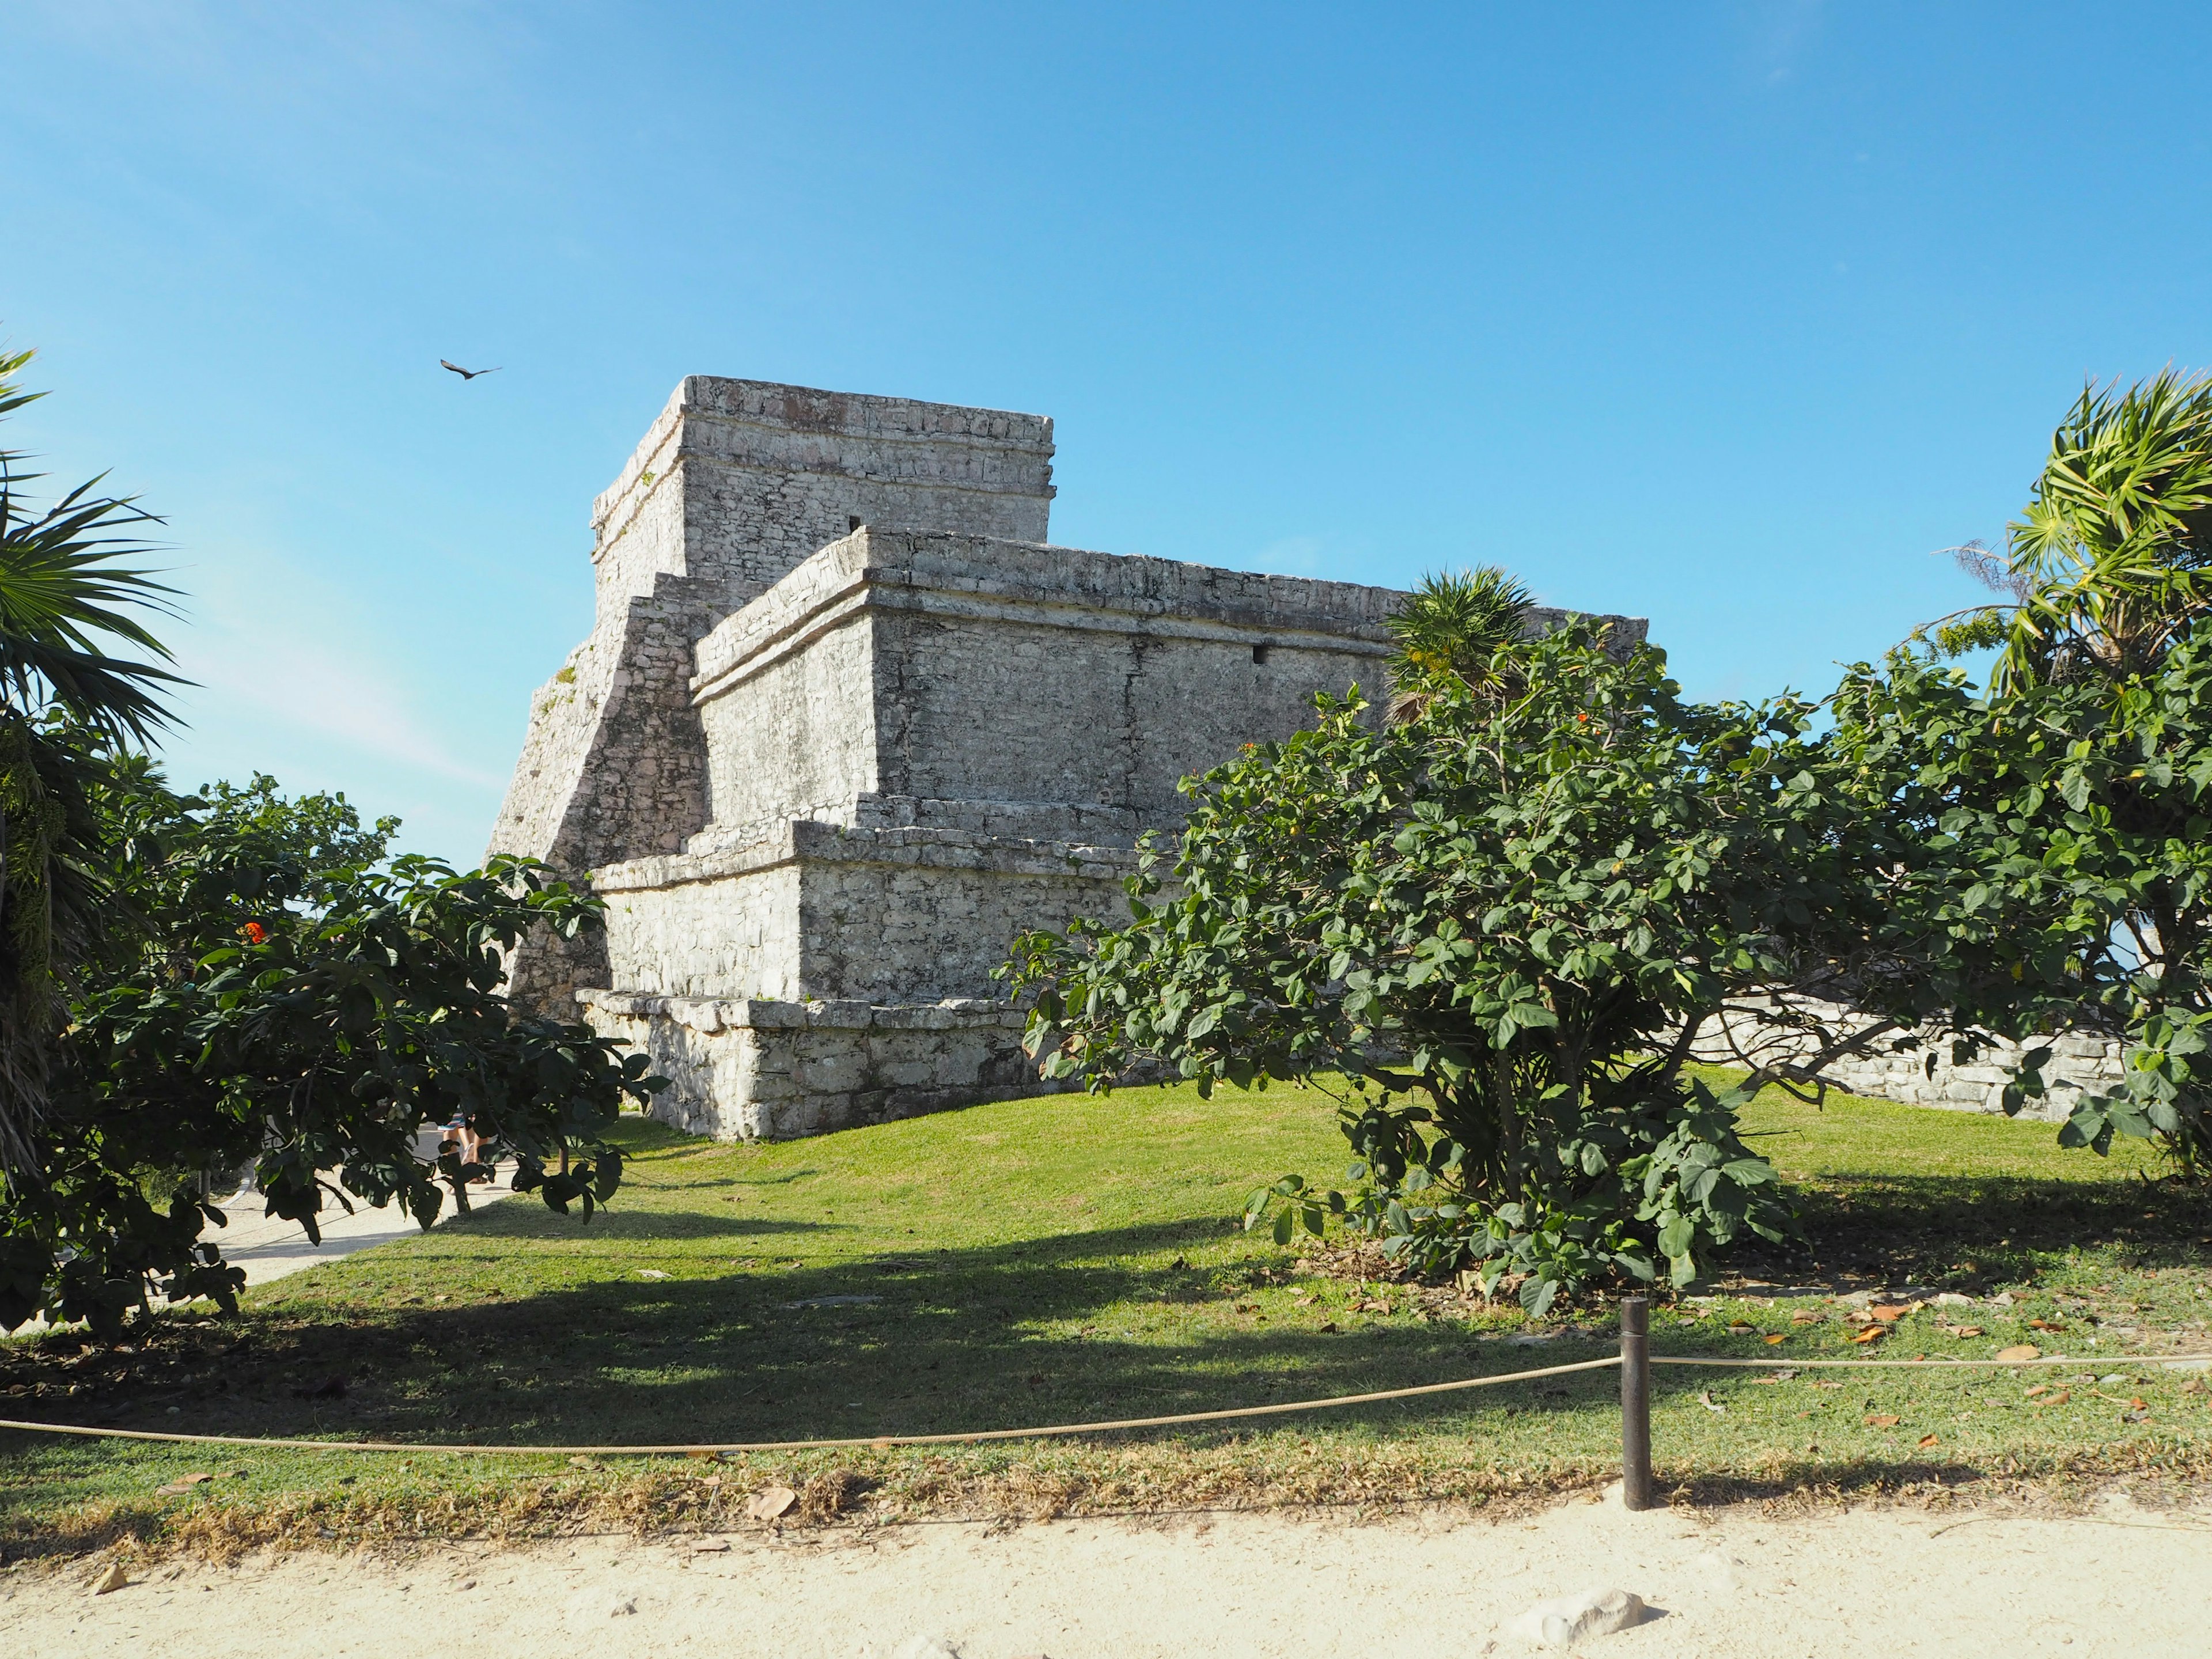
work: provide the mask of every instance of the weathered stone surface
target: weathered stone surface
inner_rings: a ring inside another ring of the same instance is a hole
[[[1051,495],[1052,424],[1048,418],[695,375],[684,380],[612,486],[592,504],[597,618],[592,635],[533,696],[524,750],[490,837],[488,850],[538,857],[575,878],[600,865],[678,849],[707,822],[705,744],[689,688],[694,645],[722,620],[859,523],[927,526],[1033,541],[1045,539]],[[574,942],[532,939],[509,962],[509,989],[521,1001],[567,1017],[574,988],[607,983],[605,954],[594,935]]]
[[[741,999],[714,1002],[586,991],[580,994],[592,1027],[643,1048],[672,1087],[655,1099],[654,1115],[684,1130],[726,1138],[788,1139],[983,1101],[1052,1091],[1039,1082],[1019,1045],[1025,1016],[1007,1003],[960,999],[929,1006],[878,1006],[847,1001],[800,1003]]]

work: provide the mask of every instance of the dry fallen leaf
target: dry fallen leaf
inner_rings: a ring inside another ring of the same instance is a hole
[[[1968,1325],[1948,1325],[1942,1328],[1955,1339],[1966,1340],[1984,1336],[1986,1333],[1984,1328]]]
[[[731,1547],[726,1539],[713,1537],[696,1538],[690,1546],[694,1553],[726,1553]]]
[[[1908,1306],[1900,1304],[1881,1304],[1870,1307],[1869,1312],[1875,1320],[1885,1324],[1893,1323],[1905,1316],[1911,1310]]]
[[[1710,1411],[1718,1413],[1724,1412],[1725,1407],[1714,1402],[1709,1390],[1701,1392],[1698,1397],[1699,1402]]]
[[[757,1492],[748,1503],[747,1513],[752,1519],[766,1521],[776,1519],[788,1511],[798,1502],[798,1494],[787,1486],[772,1486]]]
[[[120,1561],[111,1564],[106,1571],[91,1586],[91,1594],[95,1596],[106,1595],[125,1587],[132,1583]]]
[[[213,1480],[217,1477],[209,1473],[192,1473],[181,1477],[157,1489],[157,1495],[172,1495],[183,1492],[196,1486]]]
[[[2047,1394],[2038,1404],[2045,1406],[2061,1405],[2070,1402],[2071,1397],[2069,1389],[2062,1389],[2054,1393]]]
[[[1932,1432],[1921,1437],[1917,1443],[1920,1448],[1924,1449],[1936,1445],[1939,1442],[1939,1436]]]
[[[1766,1346],[1778,1346],[1787,1340],[1786,1334],[1782,1333],[1768,1334],[1762,1339]]]
[[[1850,1339],[1853,1343],[1863,1345],[1875,1341],[1887,1334],[1886,1328],[1879,1325],[1869,1325],[1856,1332]]]
[[[2027,1328],[2050,1332],[2064,1330],[2065,1327],[2063,1322],[2037,1318],[2026,1321]]]
[[[1794,1324],[1812,1324],[1822,1322],[1824,1316],[1815,1312],[1801,1310],[1792,1314],[1791,1320]]]
[[[1865,1417],[1864,1421],[1869,1426],[1885,1427],[1895,1426],[1899,1421],[1899,1417],[1894,1414],[1870,1414]]]
[[[2039,1384],[2026,1390],[2026,1398],[2034,1399],[2050,1392],[2049,1385]]]
[[[1754,1334],[1755,1328],[1747,1322],[1736,1321],[1730,1323],[1727,1328],[1729,1334],[1746,1335]]]
[[[2040,1352],[2034,1345],[2021,1344],[2002,1349],[1993,1357],[2000,1362],[2023,1362],[2034,1360],[2040,1357]]]

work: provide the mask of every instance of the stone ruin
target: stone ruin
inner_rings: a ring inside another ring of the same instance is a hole
[[[653,1110],[678,1127],[725,1138],[787,1138],[1046,1089],[1019,1047],[1024,1019],[991,977],[1020,931],[1122,913],[1139,834],[1182,821],[1177,780],[1308,722],[1314,692],[1380,688],[1397,591],[1050,546],[1052,422],[1038,416],[696,375],[684,380],[592,514],[598,599],[593,632],[533,699],[527,738],[489,845],[588,878],[609,906],[603,935],[529,940],[509,963],[516,1000],[638,1044],[672,1084]]]

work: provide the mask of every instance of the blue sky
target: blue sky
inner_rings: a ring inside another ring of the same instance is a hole
[[[1810,690],[1977,592],[1933,550],[2002,533],[2081,380],[2212,362],[2207,100],[2212,15],[2197,7],[2034,5],[1130,6],[62,3],[10,1],[0,16],[9,231],[0,238],[0,339],[39,347],[48,398],[7,431],[70,477],[103,469],[163,514],[189,616],[171,630],[195,680],[168,757],[181,781],[261,770],[404,817],[412,846],[472,861],[521,738],[528,696],[589,626],[588,507],[684,373],[714,373],[1034,410],[1059,421],[1055,540],[1082,546],[1401,586],[1434,567],[1504,562],[1556,604],[1645,614],[1693,694]],[[438,357],[504,371],[464,386]]]

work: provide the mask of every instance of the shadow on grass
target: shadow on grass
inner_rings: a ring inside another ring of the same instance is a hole
[[[247,1316],[242,1348],[225,1355],[239,1328],[177,1332],[168,1345],[207,1340],[208,1352],[182,1362],[198,1379],[172,1389],[120,1376],[36,1414],[129,1427],[177,1427],[179,1414],[204,1432],[309,1437],[335,1434],[414,1440],[690,1442],[945,1432],[1193,1411],[1364,1391],[1597,1357],[1605,1343],[1564,1341],[1526,1348],[1480,1341],[1460,1325],[1374,1325],[1340,1333],[1208,1324],[1182,1343],[1139,1339],[1116,1327],[1137,1316],[1132,1304],[1212,1304],[1218,1322],[1235,1275],[1130,1261],[1218,1234],[1218,1223],[1141,1225],[968,1250],[915,1250],[831,1267],[650,1281],[620,1278],[449,1309],[289,1306]],[[1417,1401],[1333,1411],[1329,1419],[1389,1430],[1436,1413],[1436,1401]],[[1521,1405],[1606,1392],[1614,1385],[1607,1371],[1516,1389]],[[347,1379],[343,1398],[297,1398],[335,1376]],[[1097,1320],[1076,1334],[1042,1334],[1041,1326]],[[471,1273],[497,1270],[457,1265],[451,1276],[459,1294]]]
[[[1905,1274],[1966,1291],[2033,1277],[2045,1259],[2077,1247],[2116,1246],[2129,1267],[2166,1268],[2202,1261],[2212,1218],[2212,1195],[2200,1188],[2124,1182],[2074,1182],[1990,1176],[1923,1176],[1854,1174],[1796,1186],[1809,1245],[1825,1267]]]

